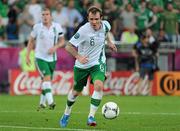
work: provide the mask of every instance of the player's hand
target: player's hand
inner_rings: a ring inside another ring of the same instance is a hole
[[[30,55],[26,55],[26,63],[29,67],[31,63],[29,56]]]
[[[88,62],[88,57],[86,56],[82,56],[78,55],[76,59],[82,64],[84,64]]]
[[[111,43],[108,44],[108,45],[111,50],[115,52],[117,52],[117,48],[115,44]]]
[[[50,54],[50,55],[56,52],[56,47],[53,47],[48,50],[48,54]]]

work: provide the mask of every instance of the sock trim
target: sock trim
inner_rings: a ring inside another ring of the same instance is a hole
[[[97,99],[91,98],[91,104],[97,107],[100,105],[101,100],[99,99]]]

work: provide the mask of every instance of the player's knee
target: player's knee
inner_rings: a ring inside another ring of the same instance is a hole
[[[101,91],[103,88],[103,82],[99,80],[96,80],[94,84],[94,90],[99,91]]]
[[[79,94],[82,93],[75,90],[72,90],[73,97],[74,96],[79,96]]]
[[[48,76],[44,76],[43,81],[51,81],[51,76],[49,74]]]

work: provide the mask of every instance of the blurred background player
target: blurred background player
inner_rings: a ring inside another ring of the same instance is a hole
[[[67,126],[71,111],[72,106],[74,103],[77,97],[81,92],[83,89],[85,85],[86,87],[88,77],[90,76],[92,81],[94,85],[94,91],[91,98],[90,111],[88,117],[87,124],[90,126],[96,126],[95,115],[96,112],[100,104],[103,94],[102,90],[103,88],[103,83],[105,79],[106,66],[105,65],[105,44],[106,36],[107,34],[108,45],[113,51],[117,51],[117,47],[113,44],[109,38],[108,33],[109,32],[111,28],[110,24],[106,21],[102,21],[102,10],[94,6],[93,6],[88,9],[88,20],[89,22],[82,26],[77,32],[70,40],[68,45],[66,46],[66,50],[72,55],[76,58],[76,60],[74,68],[74,85],[73,89],[69,92],[65,111],[60,121],[60,125],[61,127],[65,127]],[[77,53],[76,48],[78,48],[78,52]]]
[[[55,104],[51,90],[51,82],[54,70],[55,70],[56,63],[57,59],[56,50],[59,48],[64,46],[64,41],[63,30],[61,26],[59,24],[52,22],[52,18],[50,10],[48,8],[44,8],[42,11],[42,23],[35,24],[31,33],[27,49],[28,49],[26,59],[27,64],[30,64],[30,58],[29,60],[30,55],[30,51],[33,49],[35,41],[36,43],[35,52],[36,64],[43,81],[42,84],[42,93],[40,99],[40,104],[39,109],[44,108],[45,108],[46,104],[46,99],[49,106],[49,109],[54,109],[55,105]]]
[[[27,48],[28,41],[25,41],[21,50],[19,53],[19,65],[22,71],[27,71],[25,72],[32,71],[36,71],[35,58],[35,54],[34,50],[31,50],[29,57],[30,59],[30,63],[32,64],[28,65],[26,62]]]
[[[154,73],[157,69],[157,60],[158,48],[158,44],[156,42],[152,43],[149,42],[149,38],[146,34],[142,34],[140,40],[140,42],[138,42],[134,45],[133,54],[133,55],[135,59],[135,65],[136,71],[138,71],[140,75],[140,79],[138,85],[138,87],[140,87],[142,83],[142,82],[145,78],[146,75],[148,78],[148,89],[150,90],[152,86],[152,82]]]

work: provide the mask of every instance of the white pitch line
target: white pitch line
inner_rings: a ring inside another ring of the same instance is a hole
[[[167,113],[169,112],[120,112],[120,114],[127,115],[168,115],[166,116],[170,115],[168,116],[180,115],[180,113],[171,112]],[[13,110],[9,111],[5,110],[0,110],[0,113],[35,113],[44,112],[49,113],[53,112],[58,113],[63,113],[63,111],[50,111],[46,110],[38,111],[29,110],[19,111],[20,110],[16,111],[17,110],[11,111]],[[86,112],[71,112],[74,114],[89,114]],[[97,112],[97,114],[102,114],[99,112]]]
[[[170,115],[168,116],[172,115],[170,116],[179,115],[180,115],[180,113],[175,113],[161,112],[157,113],[159,112],[142,112],[144,113],[140,112],[124,112],[121,114],[132,115]]]
[[[6,128],[21,129],[25,129],[40,130],[51,130],[55,131],[55,130],[59,131],[63,130],[64,131],[104,131],[102,130],[97,130],[93,129],[95,130],[89,129],[78,129],[64,128],[52,128],[38,127],[34,127],[20,126],[12,126],[4,125],[0,125],[0,128]]]

